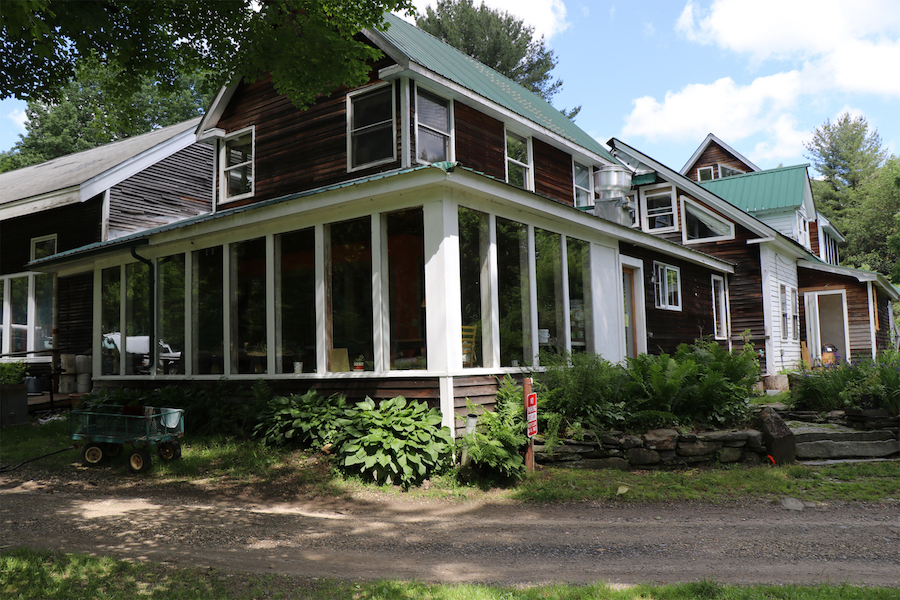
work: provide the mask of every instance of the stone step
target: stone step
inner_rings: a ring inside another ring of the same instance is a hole
[[[796,443],[796,458],[800,460],[817,459],[858,458],[879,458],[891,456],[900,453],[900,440],[893,439],[889,440],[867,441],[842,441],[824,440],[801,443]]]

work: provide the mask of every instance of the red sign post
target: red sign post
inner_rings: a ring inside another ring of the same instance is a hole
[[[525,461],[526,468],[529,473],[534,473],[534,461],[533,438],[537,433],[537,402],[536,393],[532,392],[532,378],[524,378],[523,383],[524,401],[527,424],[528,446],[526,450]]]

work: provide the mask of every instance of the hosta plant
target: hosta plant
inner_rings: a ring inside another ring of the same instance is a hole
[[[268,445],[282,445],[293,444],[301,447],[319,449],[334,442],[338,433],[345,423],[346,397],[338,394],[326,397],[311,389],[302,395],[276,396],[270,400],[253,433]]]
[[[426,404],[417,402],[409,403],[402,395],[376,404],[370,397],[344,412],[343,426],[335,443],[336,464],[344,473],[380,483],[399,485],[405,488],[418,484],[430,476],[438,473],[449,465],[454,441],[450,429],[441,426],[442,417],[439,410],[427,408]]]

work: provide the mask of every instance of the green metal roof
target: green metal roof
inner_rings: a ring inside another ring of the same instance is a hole
[[[739,208],[751,214],[766,211],[799,207],[803,202],[805,189],[808,184],[807,164],[748,173],[709,181],[701,182],[701,186]]]
[[[603,145],[581,129],[545,100],[508,78],[393,14],[385,13],[385,19],[390,26],[385,30],[378,32],[391,44],[412,61],[492,102],[501,106],[618,165],[618,162]]]

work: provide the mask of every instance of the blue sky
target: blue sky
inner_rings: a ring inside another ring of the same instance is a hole
[[[678,171],[709,132],[713,133],[762,168],[808,163],[803,145],[826,119],[834,120],[844,112],[864,116],[892,154],[900,154],[900,11],[895,0],[632,0],[484,0],[487,5],[512,12],[543,34],[560,61],[553,73],[564,81],[563,90],[552,100],[557,107],[583,106],[575,122],[602,143],[614,136]],[[23,132],[24,103],[7,100],[0,102],[0,150],[9,149]],[[414,0],[421,11],[435,0]]]

